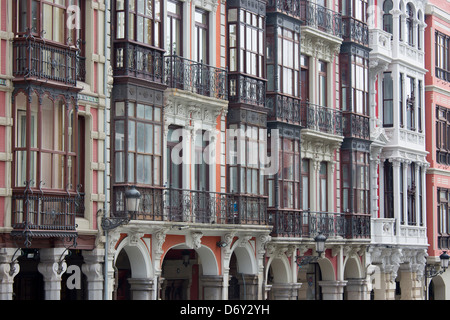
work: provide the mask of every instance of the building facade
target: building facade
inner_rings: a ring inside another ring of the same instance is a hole
[[[438,263],[439,250],[448,248],[444,195],[446,190],[445,137],[447,94],[446,37],[449,17],[437,2],[385,0],[232,0],[226,1],[204,0],[1,0],[0,23],[0,299],[175,300],[365,300],[424,299],[425,261]],[[428,285],[435,298],[445,297],[444,276]],[[318,257],[313,239],[320,233],[326,236],[325,251]]]
[[[371,281],[374,285],[374,299],[423,299],[423,291],[425,260],[428,247],[426,232],[426,171],[429,166],[425,144],[424,78],[426,73],[424,55],[425,2],[419,1],[393,1],[387,0],[374,2],[375,6],[370,34],[370,77],[372,113],[371,134],[373,141],[371,149],[372,172],[375,178],[371,188],[372,194],[372,243],[369,250],[371,267]]]
[[[1,1],[1,93],[2,125],[2,188],[0,217],[1,235],[2,286],[1,293],[2,299],[28,299],[95,298],[99,282],[103,284],[103,277],[96,272],[102,265],[104,253],[97,245],[98,233],[97,210],[102,208],[106,200],[107,188],[106,148],[109,113],[106,96],[107,64],[105,42],[105,3],[89,1]],[[83,272],[85,290],[71,291],[61,285],[74,267]]]
[[[431,201],[426,202],[427,218],[427,229],[429,246],[427,259],[429,264],[439,265],[439,256],[443,250],[449,250],[448,235],[448,210],[447,203],[448,177],[447,148],[448,130],[446,116],[449,104],[448,99],[449,95],[448,60],[448,37],[450,33],[448,15],[449,6],[445,3],[433,1],[429,1],[425,13],[425,22],[427,26],[425,32],[425,67],[428,71],[425,77],[425,89],[426,121],[425,125],[427,134],[426,143],[428,153],[427,157],[430,167],[427,171],[427,196]],[[449,281],[448,274],[446,273],[429,280],[427,299],[448,299],[450,294],[448,287]]]

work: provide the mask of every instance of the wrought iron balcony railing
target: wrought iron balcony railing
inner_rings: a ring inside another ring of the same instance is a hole
[[[300,18],[303,24],[307,26],[315,28],[337,37],[342,37],[342,18],[341,14],[325,7],[318,5],[307,0],[300,0]]]
[[[278,210],[273,210],[269,209],[269,224],[273,225],[272,235],[276,237],[282,237],[313,238],[319,231],[328,237],[339,237],[351,239],[360,238],[370,238],[370,216],[345,215],[340,213],[302,211]]]
[[[370,139],[370,117],[362,115],[353,113],[343,113],[343,135],[346,137],[365,139],[366,140]]]
[[[170,188],[166,189],[144,188],[137,188],[141,194],[141,198],[139,211],[131,214],[130,219],[135,220],[166,221],[172,222],[230,224],[246,224],[267,225],[267,199],[263,197],[233,194]],[[128,216],[124,209],[124,197],[125,187],[114,187],[114,197],[115,205],[112,216],[122,218]]]
[[[226,100],[228,95],[227,92],[227,71],[224,69],[214,67],[203,63],[190,60],[176,55],[165,56],[165,80],[168,87],[175,88],[210,97]]]
[[[247,76],[240,74],[228,74],[229,86],[229,103],[240,103],[247,104],[259,107],[264,107],[266,96],[265,81],[263,80]]]
[[[49,43],[39,38],[35,38],[31,36],[15,38],[13,42],[13,74],[16,78],[33,79],[48,81],[53,81],[67,85],[75,86],[78,76],[77,69],[78,61],[77,48],[62,45],[54,43]]]
[[[326,133],[337,135],[343,135],[343,127],[342,112],[339,110],[317,105],[307,102],[301,102],[301,107],[300,111],[301,123],[302,127]]]
[[[12,229],[11,236],[25,239],[25,243],[29,246],[32,238],[69,238],[76,239],[77,235],[75,217],[84,215],[84,195],[79,193],[53,194],[47,194],[41,191],[32,191],[28,186],[23,193],[13,193],[12,200],[12,219],[11,223]]]
[[[164,67],[163,62],[163,51],[158,49],[142,46],[138,44],[130,42],[116,42],[114,45],[114,62],[113,66],[114,76],[121,76],[134,77],[158,83],[163,83],[164,72],[163,71]]]
[[[348,41],[355,42],[365,46],[369,46],[369,29],[367,24],[357,20],[351,17],[342,17],[343,33],[343,40]]]
[[[269,11],[270,10],[274,10],[282,12],[293,16],[298,17],[300,16],[300,4],[298,0],[269,0],[267,6]]]
[[[272,95],[268,94],[266,100],[266,107],[269,111],[268,117],[278,120],[290,123],[299,124],[301,123],[301,103],[300,99],[278,94]]]

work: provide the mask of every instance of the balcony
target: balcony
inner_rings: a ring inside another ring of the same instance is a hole
[[[31,244],[31,238],[69,238],[75,241],[77,234],[75,220],[76,216],[84,216],[84,195],[79,193],[73,194],[68,192],[65,194],[47,194],[41,191],[32,192],[28,187],[23,193],[13,193],[12,200],[12,218],[11,225],[13,229],[11,232],[11,237],[25,238],[25,243],[27,247]]]
[[[295,211],[283,210],[273,211],[269,208],[269,224],[273,225],[272,236],[277,237],[312,238],[320,231],[329,238],[334,238],[338,237],[350,239],[366,239],[370,238],[370,216],[345,215],[340,213],[301,211]]]
[[[300,0],[300,18],[302,21],[303,25],[316,29],[339,38],[342,38],[342,18],[341,14],[334,11],[325,7],[318,5],[307,0]]]
[[[268,2],[267,9],[271,11],[276,11],[280,12],[296,17],[300,17],[300,4],[298,0],[269,0]]]
[[[54,43],[48,43],[41,39],[28,36],[13,39],[13,74],[16,80],[33,80],[49,82],[56,84],[71,86],[76,86],[77,78],[81,77],[81,73],[77,72],[80,57],[77,55],[78,49],[74,47],[70,47]]]
[[[266,103],[266,107],[269,111],[268,118],[278,121],[282,121],[287,123],[300,124],[301,122],[301,103],[300,99],[295,98],[278,94],[274,95],[267,95]]]
[[[265,80],[255,78],[247,76],[240,74],[228,74],[229,86],[229,103],[241,103],[263,108],[264,106],[266,97]]]
[[[226,100],[228,96],[227,91],[227,73],[225,69],[213,67],[203,63],[190,60],[176,55],[174,55],[165,57],[165,82],[169,88],[174,88],[183,90],[209,97],[217,99]]]
[[[164,74],[163,69],[163,51],[157,49],[139,45],[131,42],[116,42],[114,45],[114,52],[113,71],[115,77],[130,77],[163,84],[163,78]]]
[[[352,138],[357,138],[366,140],[370,140],[370,117],[352,113],[343,113],[343,133],[345,137]]]
[[[307,102],[301,102],[300,107],[301,126],[305,128],[305,129],[309,129],[323,133],[342,136],[343,132],[343,121],[342,112],[339,110],[317,105]]]
[[[397,218],[376,218],[371,221],[373,230],[372,239],[375,243],[393,245],[399,244],[404,245],[427,245],[426,227],[418,225],[407,225],[399,222]]]
[[[138,212],[131,215],[131,220],[138,220],[193,223],[210,224],[228,224],[267,225],[267,199],[263,197],[224,193],[168,188],[170,189],[137,188],[141,194],[140,208]],[[128,216],[124,209],[124,200],[125,187],[114,187],[114,193],[115,209],[112,216],[122,218]]]
[[[351,17],[342,17],[343,33],[343,41],[355,42],[364,46],[369,46],[369,29],[367,24],[357,20]]]

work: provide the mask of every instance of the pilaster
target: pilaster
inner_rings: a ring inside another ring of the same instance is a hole
[[[103,270],[104,255],[105,249],[95,249],[91,251],[84,250],[83,253],[84,262],[85,262],[82,266],[82,271],[87,277],[88,300],[103,300],[103,289],[104,285]]]
[[[20,267],[16,260],[15,262],[13,259],[18,257],[13,254],[17,251],[13,248],[1,248],[0,251],[0,300],[13,300],[13,289],[14,277],[19,273]]]
[[[45,300],[60,300],[61,284],[61,280],[62,274],[67,270],[67,265],[63,258],[69,253],[65,248],[49,248],[47,249],[40,249],[40,262],[38,265],[38,270],[43,276],[44,280]]]

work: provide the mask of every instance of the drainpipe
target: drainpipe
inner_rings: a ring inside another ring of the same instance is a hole
[[[105,56],[104,75],[104,82],[103,80],[104,88],[105,99],[104,118],[104,129],[105,133],[104,152],[105,171],[104,174],[104,195],[105,193],[104,210],[103,215],[106,216],[108,211],[107,208],[108,201],[107,184],[107,175],[108,171],[107,156],[107,149],[108,133],[109,131],[107,127],[107,111],[110,104],[109,102],[108,87],[108,61],[107,57],[108,49],[108,18],[109,0],[105,0],[104,28],[105,35],[104,40],[104,52]],[[103,290],[104,296],[104,300],[108,300],[108,252],[109,250],[108,231],[105,231],[105,246],[104,269],[104,286]]]

